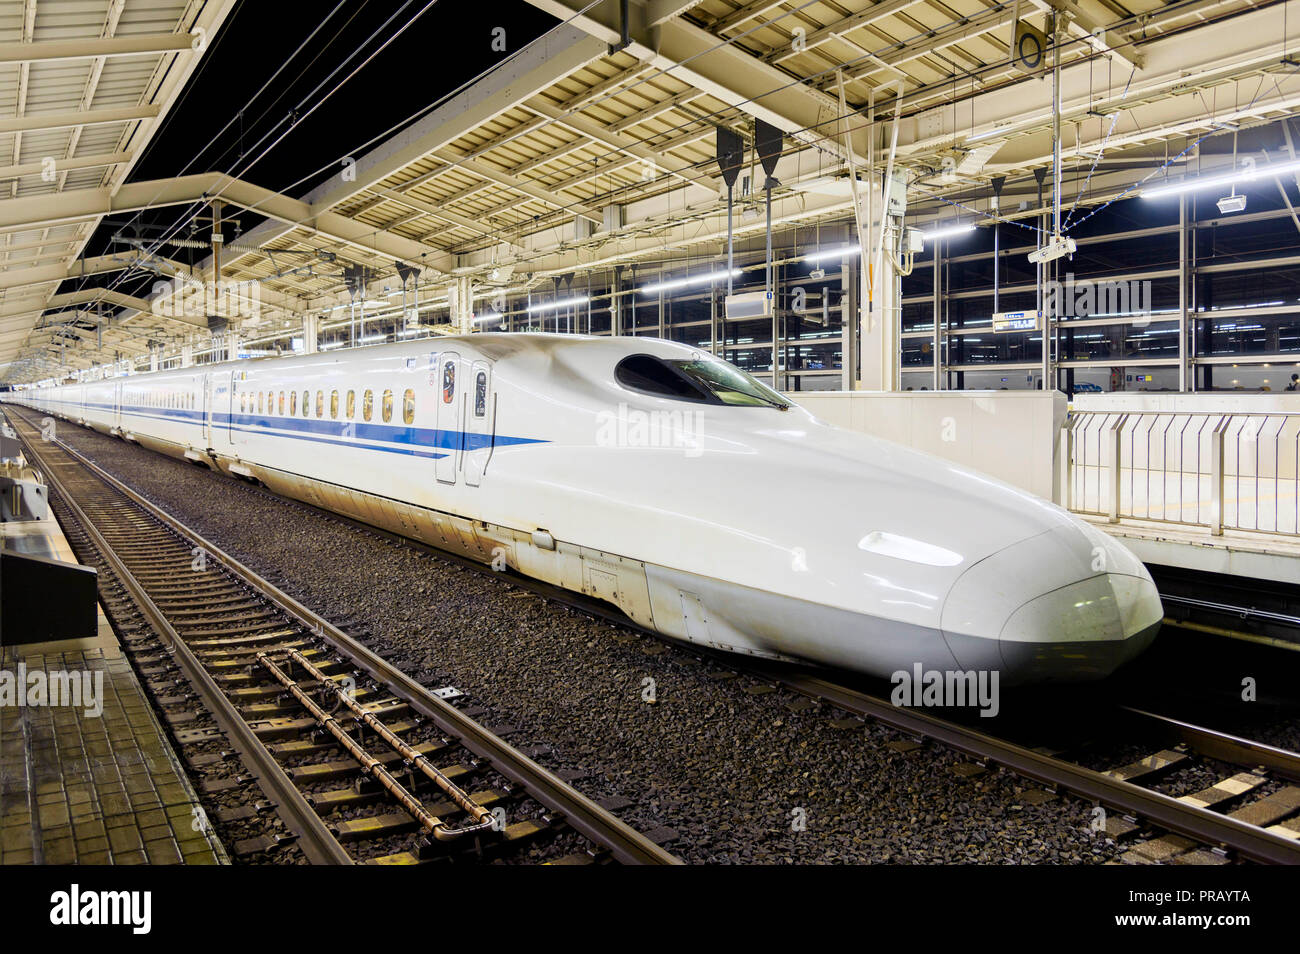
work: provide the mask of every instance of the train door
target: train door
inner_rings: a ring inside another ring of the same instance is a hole
[[[479,486],[492,454],[495,425],[495,402],[492,387],[492,373],[491,362],[479,360],[470,365],[464,401],[463,452],[463,468],[466,484],[470,486]]]
[[[458,354],[454,352],[445,352],[440,355],[439,372],[436,378],[438,388],[436,424],[438,432],[438,446],[445,454],[435,460],[435,470],[437,481],[455,485],[462,443],[460,427],[461,416],[459,412],[462,388],[459,378],[460,362]]]
[[[117,382],[113,387],[112,394],[113,406],[111,412],[111,429],[121,429],[122,422],[123,385]]]
[[[213,374],[207,373],[202,376],[203,383],[202,387],[203,401],[202,415],[204,447],[209,448],[213,446],[212,437],[212,414],[214,397],[213,392]]]
[[[242,395],[244,382],[242,379],[245,373],[231,371],[229,408],[226,420],[227,426],[227,435],[231,445],[242,442],[241,432],[236,427],[236,416],[239,412],[239,402]]]

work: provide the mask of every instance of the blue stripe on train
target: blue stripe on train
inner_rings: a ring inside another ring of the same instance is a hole
[[[346,421],[239,414],[214,414],[212,424],[216,427],[229,427],[243,433],[258,434],[437,459],[444,458],[449,454],[421,448],[433,448],[451,451],[459,449],[471,451],[490,446],[498,447],[548,442],[542,439],[498,436],[468,432]],[[203,426],[204,411],[125,405],[121,412],[135,416]],[[98,403],[83,404],[61,400],[49,402],[75,407],[88,407],[111,411],[115,410],[114,405]],[[358,441],[386,441],[407,446],[393,447]]]

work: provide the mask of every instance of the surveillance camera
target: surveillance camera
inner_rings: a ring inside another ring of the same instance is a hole
[[[825,276],[825,269],[819,267],[810,271],[809,276],[812,280],[822,280]]]
[[[1074,253],[1077,249],[1077,243],[1073,238],[1058,236],[1053,236],[1048,243],[1028,254],[1028,260],[1035,264],[1043,264]]]

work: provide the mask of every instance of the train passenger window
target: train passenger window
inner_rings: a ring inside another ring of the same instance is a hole
[[[346,415],[349,420],[355,417],[355,390],[348,390],[346,398]]]
[[[259,414],[263,412],[264,404],[264,392],[259,391],[258,394],[257,411]]]
[[[316,392],[315,407],[315,415],[318,419],[324,416],[324,393],[321,389]]]
[[[409,425],[413,423],[414,418],[415,400],[415,393],[411,388],[404,391],[403,400],[403,419],[404,423]]]
[[[382,398],[382,408],[381,412],[383,421],[387,423],[391,420],[393,405],[393,395],[391,390],[384,390]]]
[[[486,416],[487,393],[487,371],[479,371],[476,376],[475,383],[474,411],[475,417],[482,418]]]
[[[297,391],[290,391],[290,399],[289,412],[290,416],[296,415],[297,411]]]
[[[336,419],[338,417],[339,405],[339,393],[336,389],[331,391],[330,400],[330,415],[332,419]]]
[[[240,413],[242,414],[246,413],[247,397],[246,393],[240,393]]]
[[[365,390],[363,397],[362,413],[364,421],[370,421],[373,413],[373,392],[370,390]]]
[[[284,391],[280,391],[278,397],[278,414],[283,415],[285,411],[285,406],[286,396]]]
[[[305,390],[302,393],[302,415],[305,417],[309,416],[309,403],[310,392]]]

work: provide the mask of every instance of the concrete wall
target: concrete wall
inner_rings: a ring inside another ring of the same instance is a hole
[[[826,422],[903,444],[985,473],[1047,499],[1060,501],[1058,456],[1061,430],[1068,410],[1065,396],[1058,392],[1025,391],[849,392],[792,393],[788,396]]]

